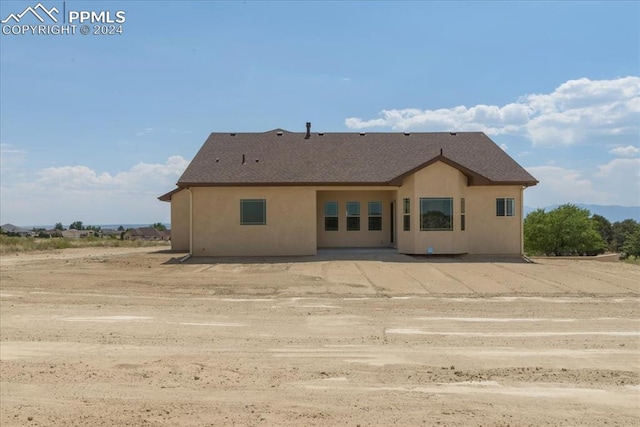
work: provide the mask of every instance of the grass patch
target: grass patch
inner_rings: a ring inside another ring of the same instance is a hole
[[[621,261],[626,263],[636,265],[640,265],[640,257],[636,257],[636,256],[631,255],[623,259],[621,259]]]
[[[122,247],[129,248],[146,247],[169,246],[169,242],[163,241],[124,240],[105,238],[90,237],[77,239],[59,238],[31,238],[0,236],[0,254],[40,251],[45,251],[72,248],[101,247]]]

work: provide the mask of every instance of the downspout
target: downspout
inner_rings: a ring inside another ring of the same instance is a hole
[[[193,254],[193,195],[192,191],[189,186],[187,189],[189,192],[190,197],[189,204],[189,216],[190,220],[189,227],[189,234],[190,240],[189,251],[189,255],[192,256]]]
[[[524,190],[527,186],[522,186],[520,190],[520,239],[521,255],[524,256],[524,234],[523,230],[524,222]]]

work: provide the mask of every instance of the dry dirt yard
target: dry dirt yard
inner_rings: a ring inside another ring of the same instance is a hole
[[[329,252],[316,257],[259,259],[192,259],[181,265],[177,261],[182,255],[147,249],[74,249],[38,254],[2,256],[0,263],[0,425],[153,426],[435,426],[623,426],[638,425],[640,418],[640,349],[639,314],[640,268],[634,265],[588,261],[495,259],[419,259],[390,253]]]

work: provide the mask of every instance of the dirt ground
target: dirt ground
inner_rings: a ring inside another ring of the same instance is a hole
[[[180,255],[152,249],[104,248],[3,256],[0,260],[0,426],[74,425],[79,426],[423,426],[637,426],[640,419],[640,267],[626,264],[540,259],[531,264],[515,258],[415,258],[383,252],[327,251],[316,257],[255,259],[191,259],[180,265]]]

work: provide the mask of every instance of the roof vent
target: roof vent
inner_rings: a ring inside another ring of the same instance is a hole
[[[218,158],[216,158],[215,162],[216,160],[216,163],[219,163],[220,159]]]
[[[364,132],[360,132],[360,134],[359,132],[360,136],[364,136],[367,134]]]
[[[326,134],[323,132],[318,133],[319,136],[323,136]]]
[[[259,161],[259,159],[255,159],[255,162],[258,163]]]
[[[405,137],[406,136],[410,136],[412,134],[409,132],[404,132]]]
[[[236,133],[230,133],[230,136],[236,136]]]
[[[305,139],[309,139],[311,136],[311,122],[306,122],[306,132]]]
[[[455,132],[449,132],[451,136],[455,136],[458,134]]]
[[[282,131],[278,131],[277,134],[277,136],[282,136],[283,134],[283,132]]]

